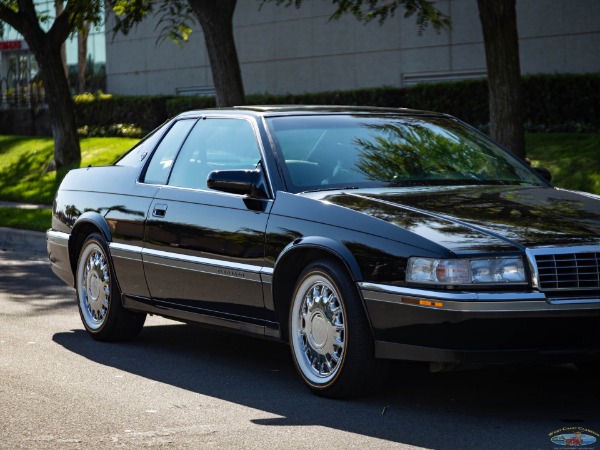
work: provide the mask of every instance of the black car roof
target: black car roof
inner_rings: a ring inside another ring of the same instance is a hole
[[[180,114],[180,117],[193,116],[200,116],[206,114],[213,114],[216,112],[228,114],[233,114],[246,113],[250,115],[266,117],[279,116],[309,115],[346,114],[357,115],[355,114],[376,115],[411,115],[446,116],[448,115],[433,112],[403,108],[388,108],[365,106],[322,105],[250,105],[248,106],[239,106],[190,111]]]

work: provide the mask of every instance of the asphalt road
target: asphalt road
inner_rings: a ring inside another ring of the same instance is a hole
[[[34,448],[200,448],[331,448],[540,449],[560,448],[551,443],[550,434],[578,428],[600,434],[600,401],[599,376],[589,376],[570,366],[511,366],[433,374],[407,364],[394,364],[380,394],[350,402],[320,399],[306,390],[293,370],[287,347],[277,343],[208,330],[151,316],[139,338],[129,343],[111,344],[95,342],[82,330],[72,291],[54,277],[44,259],[28,258],[25,253],[0,251],[0,449]],[[600,442],[584,448],[600,449]]]

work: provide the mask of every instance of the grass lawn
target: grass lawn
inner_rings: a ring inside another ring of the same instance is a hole
[[[4,227],[22,229],[45,232],[50,227],[51,221],[52,211],[47,209],[23,209],[4,207],[0,207],[0,226]]]
[[[59,183],[56,172],[47,172],[48,165],[53,158],[54,147],[53,138],[47,138],[16,136],[0,136],[0,200],[4,200],[31,203],[51,205]],[[81,166],[110,164],[139,140],[127,138],[86,138],[81,140],[82,159]],[[7,227],[41,231],[47,230],[51,223],[51,211],[39,209],[0,208],[0,227]]]
[[[553,177],[553,184],[558,187],[583,191],[600,194],[600,133],[589,134],[567,133],[552,133],[550,134],[527,134],[526,140],[527,155],[534,166],[542,166],[549,169]]]
[[[19,136],[0,136],[0,199],[5,200],[51,205],[58,185],[56,172],[47,172],[48,165],[53,158],[54,144],[52,138],[27,137]],[[109,164],[137,142],[137,139],[121,138],[86,138],[81,140],[82,159],[81,166]]]
[[[46,138],[11,136],[0,136],[0,200],[6,200],[51,205],[58,184],[56,172],[47,173],[47,167],[53,156],[53,138]],[[568,189],[580,190],[600,194],[600,134],[551,133],[553,134],[528,134],[526,138],[527,154],[533,165],[546,167],[552,172],[554,185]],[[90,164],[94,166],[109,164],[137,142],[137,139],[123,138],[86,138],[81,140],[82,156],[81,168]],[[28,210],[8,208],[0,208],[0,227],[8,227],[30,229],[42,231],[50,227],[51,213],[47,210]]]

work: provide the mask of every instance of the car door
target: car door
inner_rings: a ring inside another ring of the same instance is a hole
[[[249,208],[244,196],[209,190],[206,184],[207,174],[214,170],[235,169],[255,169],[262,158],[253,123],[242,118],[206,117],[197,120],[180,120],[178,135],[165,145],[169,148],[162,148],[164,141],[157,149],[147,170],[145,182],[162,185],[152,203],[145,230],[144,267],[150,293],[154,301],[163,306],[236,321],[260,322],[268,317],[264,305],[261,279],[265,264],[265,231],[272,200],[266,199],[260,208]]]

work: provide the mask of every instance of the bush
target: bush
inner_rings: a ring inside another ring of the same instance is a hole
[[[406,106],[411,108],[450,114],[476,127],[484,128],[489,121],[487,80],[482,79],[468,80],[457,82],[448,82],[429,84],[420,84],[407,89]]]
[[[210,108],[215,107],[215,101],[214,97],[208,97],[185,96],[181,97],[177,97],[166,100],[166,107],[167,117],[173,117],[183,112],[192,110]]]
[[[538,131],[600,131],[600,73],[594,74],[563,74],[527,76],[523,78],[523,99],[524,113],[527,128]]]
[[[252,94],[247,96],[247,104],[268,105],[314,104],[319,105],[355,105],[389,107],[403,107],[451,114],[481,129],[487,129],[489,122],[487,83],[485,79],[451,82],[422,84],[406,88],[389,87],[369,88],[346,91],[331,91],[315,93],[277,95],[265,94]],[[529,75],[522,78],[523,106],[526,128],[530,131],[600,131],[600,74]],[[180,97],[158,96],[150,97],[97,95],[85,94],[75,98],[78,127],[109,127],[115,124],[130,124],[147,132],[170,118],[184,111],[214,107],[216,101],[211,97]]]
[[[101,126],[97,125],[93,126],[85,125],[77,129],[79,137],[116,137],[141,138],[145,135],[144,130],[132,124],[115,124],[107,126]]]
[[[90,100],[90,94],[83,94],[75,97],[75,107],[77,126],[81,128],[85,126],[92,127],[109,127],[115,124],[131,124],[142,129],[144,133],[148,132],[157,127],[167,119],[166,101],[172,97],[166,96],[124,96],[97,94]]]

